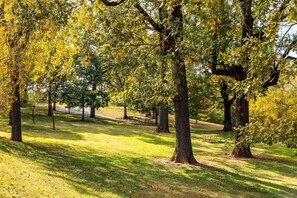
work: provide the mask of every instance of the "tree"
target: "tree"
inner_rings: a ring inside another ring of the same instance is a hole
[[[253,145],[260,142],[270,145],[280,143],[287,145],[287,147],[292,148],[297,148],[297,113],[297,109],[296,80],[293,85],[287,82],[287,79],[285,84],[270,88],[265,95],[258,96],[251,105],[251,122],[246,126],[241,128],[241,133],[245,133],[245,137],[241,141],[242,144],[248,144]]]
[[[170,60],[173,66],[172,72],[172,76],[176,91],[174,99],[175,118],[176,124],[175,126],[176,130],[176,147],[172,159],[173,161],[181,163],[196,163],[193,153],[191,140],[189,120],[188,99],[186,68],[181,44],[183,40],[183,34],[182,36],[184,22],[183,21],[183,4],[181,0],[169,1],[171,2],[165,1],[159,2],[141,1],[141,3],[130,1],[126,1],[133,4],[146,22],[142,23],[148,26],[146,31],[153,30],[161,34],[164,38],[163,42],[165,54],[171,57]],[[155,17],[159,6],[164,7],[165,16],[164,21],[160,21]],[[153,11],[148,12],[144,9],[142,5],[146,5]],[[125,1],[123,0],[116,2],[112,2],[115,4],[119,4]],[[102,1],[105,5],[111,5],[108,2]],[[126,21],[123,25],[127,25]],[[137,35],[135,31],[133,35]],[[127,37],[123,36],[122,39]]]
[[[75,63],[74,68],[72,75],[72,79],[70,80],[63,86],[61,98],[61,102],[67,104],[67,108],[76,107],[80,107],[82,110],[82,121],[86,120],[85,119],[85,107],[92,107],[96,109],[100,107],[105,107],[108,96],[104,91],[98,90],[94,86],[101,82],[102,72],[100,66],[100,61],[97,55],[87,56],[85,57],[81,54],[79,54],[74,56]],[[90,58],[90,60],[86,60],[85,58]]]
[[[280,74],[292,66],[292,61],[288,59],[288,55],[296,41],[288,38],[288,34],[279,34],[279,28],[281,23],[288,23],[293,25],[290,13],[291,6],[296,5],[291,1],[284,0],[280,3],[269,1],[258,5],[252,0],[242,0],[229,2],[223,1],[210,1],[207,7],[201,8],[202,14],[201,27],[206,27],[204,32],[200,31],[199,35],[211,35],[211,37],[207,36],[203,37],[202,43],[211,47],[204,51],[204,55],[203,59],[209,66],[213,74],[235,78],[236,96],[236,102],[235,113],[236,127],[245,126],[249,123],[249,98],[263,91],[268,87],[277,84]],[[237,157],[252,157],[250,146],[246,144],[244,145],[239,143],[243,137],[239,130],[235,130],[235,146],[232,154]],[[239,18],[243,18],[241,22],[235,19]]]
[[[232,98],[230,98],[230,88],[228,88],[228,85],[226,81],[224,80],[220,80],[221,94],[222,97],[224,101],[224,126],[223,131],[231,131],[233,130],[232,117],[231,111],[231,107],[236,98],[235,94],[234,93]]]
[[[27,72],[32,71],[32,66],[34,69],[34,65],[30,60],[29,55],[35,55],[29,53],[33,47],[32,40],[41,35],[40,32],[45,31],[54,25],[60,23],[64,23],[69,13],[69,5],[67,1],[61,1],[58,3],[55,1],[40,2],[32,1],[28,1],[24,2],[15,0],[11,1],[2,0],[0,3],[1,7],[0,12],[1,23],[0,24],[1,49],[3,57],[0,64],[3,69],[3,74],[9,74],[10,79],[6,78],[6,83],[9,83],[11,88],[7,93],[9,96],[5,98],[11,103],[12,133],[11,139],[15,141],[22,141],[21,118],[21,105],[20,92],[22,91],[24,83],[24,76]]]

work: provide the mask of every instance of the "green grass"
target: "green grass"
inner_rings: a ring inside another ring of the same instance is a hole
[[[213,130],[219,126],[203,123],[212,130],[205,129],[208,127],[197,128],[198,125],[193,124],[192,135],[194,153],[201,166],[190,166],[175,164],[169,161],[174,149],[175,134],[158,134],[154,132],[155,127],[131,122],[121,122],[98,119],[81,122],[79,115],[56,113],[57,130],[51,130],[51,119],[46,116],[44,108],[37,108],[36,124],[32,124],[28,110],[24,109],[23,120],[24,143],[17,143],[9,141],[10,129],[7,125],[7,119],[1,118],[0,123],[0,197],[154,197],[297,197],[297,166],[296,151],[288,149],[281,145],[270,146],[259,145],[253,149],[255,159],[236,159],[229,156],[231,146],[223,142],[231,142],[232,134]],[[219,136],[224,141],[214,142],[203,142],[203,136]]]

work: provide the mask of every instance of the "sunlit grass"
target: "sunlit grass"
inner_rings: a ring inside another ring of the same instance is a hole
[[[24,143],[15,143],[8,140],[10,136],[10,129],[7,125],[7,120],[2,117],[0,125],[0,197],[231,197],[294,197],[297,193],[297,166],[296,151],[288,149],[281,145],[269,146],[259,145],[253,149],[256,159],[233,159],[229,154],[231,150],[232,134],[216,130],[219,126],[206,123],[196,125],[192,122],[192,137],[194,153],[201,166],[194,166],[176,165],[169,161],[174,149],[175,140],[174,129],[171,127],[171,134],[156,134],[154,126],[147,126],[143,124],[99,119],[90,119],[85,122],[80,121],[80,116],[56,112],[57,129],[52,131],[51,118],[45,116],[45,110],[37,107],[36,124],[32,124],[30,114],[24,113],[23,118]],[[217,136],[219,141],[203,141],[206,136]]]

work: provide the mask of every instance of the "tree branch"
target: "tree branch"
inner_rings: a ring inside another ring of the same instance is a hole
[[[120,0],[119,2],[113,1],[103,0],[99,0],[107,6],[115,6],[119,5],[125,1],[126,0]]]
[[[155,30],[161,33],[164,32],[164,27],[156,22],[155,21],[141,6],[138,2],[137,4],[134,5],[135,7],[144,17],[150,24]]]

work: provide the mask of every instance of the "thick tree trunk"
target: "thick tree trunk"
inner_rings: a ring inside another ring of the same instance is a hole
[[[251,0],[244,0],[241,5],[243,17],[242,34],[242,45],[246,44],[247,40],[253,33],[253,24],[254,20],[252,14],[252,5],[253,1]],[[236,120],[236,127],[242,126],[246,126],[249,122],[249,103],[245,96],[241,96],[239,99],[237,96],[236,105],[236,110],[235,114]],[[238,157],[251,158],[252,156],[250,145],[242,144],[239,143],[242,138],[240,131],[236,130],[235,133],[235,146],[232,153],[235,157]],[[237,77],[237,81],[241,81],[245,79],[246,79],[246,72],[242,73]],[[246,58],[246,62],[250,62],[247,56]]]
[[[124,101],[124,114],[123,119],[128,119],[127,110],[127,105]]]
[[[173,161],[178,163],[193,164],[197,163],[194,157],[192,147],[190,131],[189,115],[188,102],[188,92],[187,88],[186,69],[184,61],[178,57],[178,59],[174,66],[173,71],[173,75],[174,83],[177,89],[177,94],[174,98],[175,119],[176,139],[176,145],[174,153],[172,159]]]
[[[223,131],[231,131],[233,130],[232,121],[231,109],[232,103],[231,103],[228,101],[224,100],[224,126]]]
[[[93,104],[92,104],[90,108],[90,118],[94,118],[96,117],[95,113],[96,115],[95,111],[96,113],[96,109]],[[96,91],[96,87],[97,88],[95,83],[94,85],[93,83],[92,87],[92,91]],[[94,102],[93,100],[92,102]]]
[[[51,85],[49,85],[48,94],[48,111],[47,116],[52,116],[53,107],[52,106],[52,98]]]
[[[159,122],[157,126],[156,132],[161,133],[170,133],[169,128],[169,123],[168,112],[168,108],[166,104],[165,106],[160,108],[159,118]]]
[[[174,53],[174,62],[172,73],[174,84],[176,88],[177,93],[174,98],[175,119],[176,139],[176,145],[172,160],[177,163],[193,164],[197,162],[194,157],[192,149],[190,130],[189,116],[188,101],[188,95],[185,63],[179,47],[176,43],[182,41],[183,24],[182,1],[180,0],[176,0],[172,2],[173,8],[170,12],[171,12],[169,20],[162,21],[162,25],[156,24],[152,18],[150,18],[143,8],[138,3],[134,6],[144,15],[147,20],[157,31],[161,33],[160,42],[161,40],[161,49],[164,55],[170,54]],[[160,12],[163,16],[162,6],[160,6]],[[162,15],[160,18],[163,19]],[[163,23],[165,24],[163,27]]]
[[[14,96],[15,98],[12,104],[12,108],[11,112],[12,116],[12,131],[11,140],[16,141],[22,142],[22,137],[21,120],[21,109],[20,92],[20,87],[16,79],[16,81],[15,81],[16,85],[14,92]]]
[[[242,126],[244,126],[249,123],[249,103],[245,96],[242,96],[236,100],[236,111],[235,115],[236,121],[236,125],[237,127]],[[249,158],[253,157],[251,151],[250,147],[249,145],[241,144],[240,143],[242,136],[240,133],[240,131],[236,130],[235,133],[235,146],[232,153],[235,157],[240,157]]]

